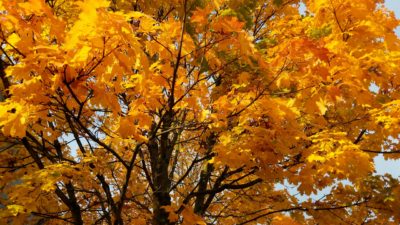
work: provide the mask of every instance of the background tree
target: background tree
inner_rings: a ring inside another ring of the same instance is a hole
[[[397,180],[388,175],[375,175],[373,157],[379,154],[398,159],[400,68],[400,41],[393,31],[400,23],[384,6],[382,0],[278,0],[268,1],[222,0],[129,0],[45,0],[0,0],[1,80],[0,126],[2,133],[0,148],[0,205],[0,222],[4,224],[257,224],[399,224],[400,187]],[[310,196],[327,187],[332,190],[316,200]],[[287,184],[296,186],[298,195],[284,188]],[[302,16],[299,10],[301,3],[306,9]]]

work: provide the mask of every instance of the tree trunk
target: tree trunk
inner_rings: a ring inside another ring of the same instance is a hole
[[[168,192],[164,192],[158,191],[153,194],[153,210],[154,208],[152,223],[154,225],[171,225],[175,223],[169,221],[168,216],[168,212],[165,211],[164,206],[169,206],[171,203],[171,199]]]
[[[164,132],[161,136],[160,140],[157,145],[153,144],[151,146],[158,148],[149,150],[157,155],[153,158],[156,162],[153,167],[154,177],[153,175],[155,189],[153,195],[153,216],[152,225],[163,225],[176,224],[169,221],[168,217],[168,213],[163,207],[171,205],[171,198],[169,193],[171,184],[171,180],[169,178],[169,173],[168,169],[172,153],[175,144],[170,142],[170,132],[166,132],[170,129],[173,116],[170,114],[166,116],[164,121],[162,131]]]

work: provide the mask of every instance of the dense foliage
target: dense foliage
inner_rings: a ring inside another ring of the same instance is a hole
[[[384,0],[167,0],[0,0],[0,75],[1,79],[0,128],[0,224],[7,224],[218,224],[400,224],[400,188],[398,179],[375,173],[374,157],[380,154],[392,159],[399,159],[400,109],[400,40],[393,31],[400,24],[392,12],[384,8]],[[329,194],[320,194],[321,189],[329,190]]]

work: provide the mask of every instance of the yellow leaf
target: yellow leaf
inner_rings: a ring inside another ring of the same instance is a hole
[[[25,9],[27,12],[32,13],[39,14],[37,15],[43,14],[43,7],[42,2],[44,1],[38,0],[30,0],[30,1],[22,3],[19,3],[19,7]]]
[[[299,223],[293,219],[287,216],[281,215],[277,216],[275,216],[272,221],[272,224],[275,225],[300,225],[300,223]]]
[[[78,50],[78,51],[71,60],[71,62],[85,62],[87,59],[89,55],[89,53],[91,49],[91,47],[87,46],[83,46],[82,48]]]
[[[224,0],[213,0],[212,2],[215,7],[215,8],[219,9]]]
[[[16,33],[11,34],[7,39],[7,42],[11,45],[15,47],[16,45],[21,39]],[[7,47],[7,49],[12,49],[8,47]]]
[[[72,50],[77,48],[77,44],[82,36],[86,37],[93,36],[94,31],[95,31],[98,24],[98,15],[97,8],[109,7],[109,2],[105,0],[87,0],[82,3],[78,3],[82,9],[82,11],[79,15],[79,20],[76,22],[68,33],[66,40],[64,44],[64,48],[68,50]]]
[[[193,12],[193,16],[191,16],[191,21],[195,23],[204,24],[207,20],[207,18],[210,13],[210,7],[205,7],[204,9],[200,8],[198,8]]]
[[[108,7],[110,4],[110,2],[106,0],[87,0],[82,3],[80,3],[83,10],[90,10],[100,8]]]
[[[320,98],[320,100],[316,102],[316,104],[318,108],[321,115],[324,115],[325,114],[327,110],[326,101],[324,99]]]
[[[182,224],[185,225],[206,225],[206,224],[203,219],[203,218],[194,213],[192,208],[190,207],[185,207],[185,208],[182,212],[183,219],[184,219]]]
[[[242,72],[238,77],[239,84],[240,83],[248,83],[250,79],[250,74],[247,72]]]
[[[2,127],[2,131],[5,135],[15,137],[24,137],[27,126],[27,122],[29,117],[29,112],[27,108],[23,108],[27,106],[17,103],[6,102],[0,105],[0,127]]]
[[[171,206],[164,206],[162,207],[167,213],[168,211],[168,220],[171,222],[177,222],[179,220],[179,216],[174,212],[174,208]]]
[[[20,205],[8,205],[7,208],[13,216],[17,216],[19,213],[24,212],[24,207]]]
[[[313,154],[309,156],[308,155],[307,160],[310,162],[315,162],[313,161],[322,162],[326,161],[326,158],[318,155],[317,154]]]

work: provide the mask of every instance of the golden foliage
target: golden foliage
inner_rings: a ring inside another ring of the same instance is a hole
[[[277,0],[255,1],[233,0],[136,0],[0,0],[0,76],[1,80],[0,125],[0,224],[7,224],[244,224],[399,224],[400,189],[398,180],[388,175],[375,174],[374,158],[379,154],[391,159],[399,160],[400,108],[400,40],[394,32],[400,22],[383,4],[383,0]],[[299,5],[304,4],[306,11],[301,15]],[[328,189],[330,193],[323,196],[320,191]]]

